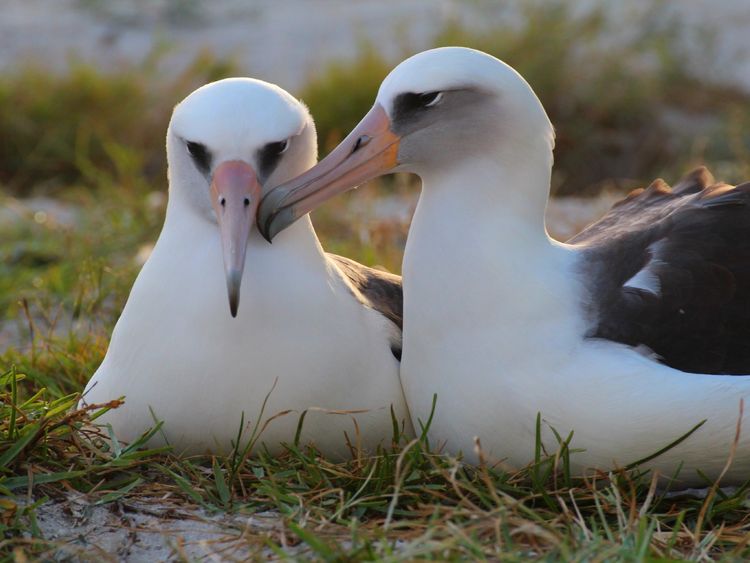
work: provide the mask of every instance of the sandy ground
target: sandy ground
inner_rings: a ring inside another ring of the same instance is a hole
[[[85,495],[70,493],[66,498],[55,501],[49,501],[37,509],[37,523],[44,538],[53,545],[45,560],[104,561],[125,561],[129,563],[149,563],[153,561],[237,561],[275,559],[279,557],[265,545],[269,538],[293,559],[305,558],[305,547],[292,532],[285,529],[283,521],[276,512],[267,512],[245,515],[220,513],[210,514],[199,508],[180,505],[166,499],[116,501],[101,505],[91,504]],[[683,498],[704,499],[709,489],[703,488],[668,492],[666,498]],[[733,487],[721,488],[729,494],[735,493]]]
[[[361,42],[367,41],[394,61],[429,46],[431,37],[447,22],[458,20],[473,28],[516,22],[524,0],[489,1],[485,0],[217,0],[209,3],[193,0],[3,0],[0,21],[0,71],[32,61],[57,69],[64,68],[74,56],[110,69],[122,61],[140,62],[159,45],[171,48],[165,59],[166,71],[179,69],[203,49],[236,59],[245,73],[269,80],[293,90],[330,60],[352,58]],[[618,23],[614,32],[602,40],[609,49],[619,41],[654,28],[655,23],[665,24],[685,46],[696,73],[750,86],[750,2],[746,0],[682,0],[678,2],[654,2],[650,0],[569,0],[574,13],[584,14],[596,6],[604,6],[610,18]]]
[[[198,561],[246,560],[251,557],[269,558],[274,552],[263,546],[265,537],[272,536],[277,542],[286,535],[278,516],[273,513],[260,513],[249,516],[224,514],[209,514],[202,509],[181,507],[168,501],[117,501],[102,505],[91,505],[85,496],[71,494],[66,499],[48,502],[37,509],[38,525],[45,539],[57,545],[50,558],[56,560],[125,561],[135,563],[171,560]],[[297,550],[287,545],[286,549],[292,556]]]

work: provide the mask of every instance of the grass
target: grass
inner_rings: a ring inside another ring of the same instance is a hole
[[[559,451],[546,453],[538,444],[535,462],[517,472],[483,465],[472,469],[422,439],[410,443],[394,435],[394,445],[370,456],[355,451],[350,460],[336,463],[323,459],[312,446],[292,442],[280,458],[237,451],[224,457],[178,458],[166,450],[149,449],[144,440],[128,445],[108,441],[108,429],[95,426],[98,414],[117,403],[76,411],[78,394],[103,357],[111,331],[140,266],[135,257],[157,238],[164,212],[163,138],[171,106],[201,82],[238,72],[232,65],[205,55],[179,77],[158,81],[155,61],[109,74],[77,65],[68,76],[50,75],[40,69],[23,69],[0,77],[0,183],[0,325],[19,331],[20,342],[0,352],[0,561],[85,556],[81,548],[43,536],[39,523],[49,501],[65,501],[78,492],[92,505],[132,511],[137,503],[162,503],[211,515],[258,515],[270,510],[279,517],[279,526],[249,534],[235,529],[230,539],[249,556],[308,557],[325,561],[437,559],[652,560],[738,560],[750,558],[750,520],[746,486],[730,491],[710,487],[705,498],[658,491],[650,475],[634,471],[571,477],[566,460],[575,444],[561,437]],[[749,175],[747,95],[691,77],[669,36],[654,32],[614,52],[579,52],[570,46],[569,37],[589,42],[609,28],[599,14],[573,21],[563,5],[542,10],[532,4],[522,25],[478,35],[451,24],[435,40],[436,44],[462,43],[494,53],[517,67],[537,90],[558,129],[556,187],[562,192],[584,192],[605,181],[648,180],[658,174],[677,178],[695,161],[719,162],[723,179],[737,181]],[[337,142],[370,106],[381,77],[393,65],[366,47],[352,63],[336,63],[298,92],[315,114],[324,151]],[[316,228],[328,250],[398,271],[406,233],[400,224],[383,219],[352,224],[348,199],[377,201],[376,190],[362,190],[333,202],[315,215]],[[55,220],[55,214],[30,209],[20,195],[51,195],[74,216],[69,222]],[[710,124],[694,136],[659,118],[668,111],[688,120],[711,116]],[[414,189],[406,177],[382,184],[379,190],[399,195]],[[646,54],[657,62],[647,69],[630,65]],[[189,559],[179,544],[174,544],[173,558]],[[600,168],[581,165],[601,161]]]

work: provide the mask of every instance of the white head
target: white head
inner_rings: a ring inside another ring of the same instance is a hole
[[[399,136],[398,169],[421,174],[428,168],[432,173],[446,166],[455,166],[460,159],[488,155],[493,158],[505,156],[511,158],[526,151],[530,145],[541,145],[551,151],[554,144],[553,128],[540,102],[524,78],[509,65],[483,52],[461,47],[445,47],[422,52],[404,61],[387,76],[379,90],[375,105],[382,107],[391,124],[390,129]]]
[[[264,192],[271,186],[295,177],[315,163],[317,151],[315,127],[307,109],[284,90],[272,84],[248,78],[231,78],[208,84],[195,91],[174,108],[167,135],[167,150],[170,186],[170,206],[178,205],[204,220],[217,225],[221,232],[225,269],[232,315],[236,316],[247,241],[254,226],[258,204]]]
[[[532,154],[545,157],[544,166],[551,167],[555,132],[540,102],[527,82],[512,68],[498,59],[476,50],[459,47],[447,47],[422,52],[404,61],[389,74],[381,85],[374,106],[347,138],[328,156],[301,176],[272,190],[265,196],[260,208],[258,224],[265,236],[271,237],[295,220],[334,195],[358,185],[371,178],[394,171],[405,171],[420,174],[438,174],[447,167],[455,167],[463,160],[488,158],[512,165]]]

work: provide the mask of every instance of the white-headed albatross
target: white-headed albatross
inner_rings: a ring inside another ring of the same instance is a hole
[[[391,404],[398,420],[409,419],[399,378],[401,298],[400,278],[324,253],[308,218],[296,224],[269,246],[255,228],[255,214],[263,187],[295,177],[315,163],[317,147],[314,124],[306,108],[280,87],[253,79],[237,78],[211,83],[193,92],[175,108],[167,134],[170,188],[165,224],[152,254],[141,271],[113,333],[106,357],[86,388],[84,399],[90,405],[125,396],[125,404],[105,415],[120,440],[131,441],[160,419],[165,423],[156,440],[166,439],[180,453],[226,452],[237,437],[243,412],[248,438],[269,394],[263,420],[290,408],[296,412],[273,420],[260,437],[271,452],[278,452],[280,443],[293,441],[300,413],[308,408],[301,439],[314,442],[325,454],[339,457],[348,453],[345,431],[354,445],[358,433],[361,446],[370,449],[392,437]],[[356,414],[329,414],[314,409],[363,412]]]
[[[573,469],[608,468],[644,459],[689,433],[688,438],[647,464],[669,476],[684,462],[679,476],[683,483],[702,483],[698,470],[715,479],[729,458],[742,401],[750,398],[750,209],[750,186],[712,185],[705,172],[697,171],[672,192],[660,182],[613,209],[608,216],[567,245],[550,239],[543,224],[553,160],[554,132],[543,107],[528,84],[514,69],[485,53],[453,47],[425,51],[398,65],[382,83],[373,109],[334,152],[301,176],[271,191],[262,201],[257,221],[262,232],[270,238],[326,199],[365,180],[394,170],[417,173],[424,183],[408,237],[403,264],[404,298],[403,385],[414,421],[428,419],[434,392],[438,400],[430,436],[475,461],[473,437],[478,436],[487,455],[519,467],[534,459],[536,413],[541,413],[544,446],[553,452],[557,446],[552,427],[564,438],[572,431]],[[750,477],[750,427],[745,424],[737,453],[725,479],[736,481]]]

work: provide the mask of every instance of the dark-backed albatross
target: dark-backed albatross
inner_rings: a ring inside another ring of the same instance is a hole
[[[527,82],[514,69],[485,53],[451,46],[412,56],[392,71],[381,85],[374,107],[339,147],[309,171],[268,193],[261,204],[257,224],[269,239],[328,198],[376,176],[397,170],[419,174],[424,185],[408,236],[403,263],[404,299],[404,347],[401,376],[413,420],[427,420],[435,392],[438,404],[430,430],[431,438],[477,462],[473,439],[478,436],[488,458],[521,466],[533,460],[537,412],[542,414],[542,442],[549,452],[559,447],[552,428],[564,437],[573,432],[571,462],[576,471],[625,465],[646,458],[687,434],[685,440],[645,465],[670,476],[679,468],[683,484],[704,483],[697,471],[715,479],[725,466],[735,437],[741,402],[750,397],[750,284],[750,183],[736,187],[713,183],[706,171],[699,170],[673,190],[659,182],[625,201],[567,245],[549,238],[543,222],[553,160],[554,130],[542,106]],[[746,480],[750,472],[750,431],[744,423],[734,461],[725,476],[726,482]]]
[[[86,387],[83,401],[99,404],[125,395],[125,405],[107,413],[103,421],[111,424],[118,439],[131,442],[160,419],[165,423],[153,440],[169,442],[180,453],[226,452],[237,437],[243,413],[247,440],[269,395],[261,423],[283,410],[295,411],[272,421],[259,438],[273,454],[279,451],[281,442],[293,442],[300,414],[309,409],[304,422],[302,440],[314,442],[325,454],[338,457],[348,455],[346,432],[351,443],[371,450],[392,437],[391,404],[398,420],[406,420],[406,434],[412,430],[399,379],[401,304],[401,278],[366,267],[348,259],[324,253],[308,218],[298,222],[269,246],[255,228],[255,214],[263,187],[290,179],[315,164],[317,147],[314,124],[306,108],[280,87],[257,80],[236,77],[209,84],[193,92],[175,108],[167,134],[170,188],[166,219],[155,248],[138,277],[116,327],[103,362]],[[330,414],[320,410],[358,412]]]

